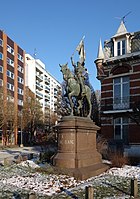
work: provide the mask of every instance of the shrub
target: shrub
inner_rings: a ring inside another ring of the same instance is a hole
[[[41,152],[40,155],[40,161],[42,162],[46,162],[50,163],[51,159],[51,158],[54,154],[54,151],[47,151],[45,152]]]
[[[112,167],[116,167],[120,168],[129,163],[128,158],[124,156],[121,152],[114,152],[116,153],[112,153],[110,156],[110,160],[112,164]]]
[[[98,136],[96,141],[97,147],[97,151],[101,154],[103,158],[108,159],[108,143],[106,139],[99,135]]]

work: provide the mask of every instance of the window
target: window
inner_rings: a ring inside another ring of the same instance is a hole
[[[7,76],[13,79],[14,79],[14,75],[11,71],[7,70]]]
[[[18,77],[18,82],[22,84],[23,84],[24,81],[23,80],[21,77]]]
[[[126,41],[124,40],[120,41],[118,41],[117,44],[117,56],[124,55],[126,52]]]
[[[11,78],[14,79],[14,75],[11,71]]]
[[[14,86],[12,84],[8,83],[7,84],[7,89],[14,91]]]
[[[3,73],[3,68],[4,67],[0,66],[0,73]]]
[[[14,61],[9,58],[7,58],[7,63],[12,66],[14,67]]]
[[[22,68],[19,64],[18,66],[18,72],[19,70],[22,74],[23,72],[23,66]]]
[[[7,95],[7,101],[12,102],[14,102],[14,97],[9,95]]]
[[[7,76],[11,77],[10,76],[10,71],[7,71]]]
[[[23,90],[19,88],[18,89],[18,94],[24,95],[23,94]]]
[[[23,58],[19,53],[18,55],[18,59],[22,62],[23,62]]]
[[[120,42],[118,42],[117,45],[117,51],[118,53],[117,54],[118,56],[121,55],[120,50]]]
[[[0,86],[3,86],[3,81],[4,80],[0,79]]]
[[[14,91],[14,87],[11,83],[11,90]]]
[[[18,99],[18,105],[19,105],[23,106],[23,100]]]
[[[3,55],[0,51],[0,59],[2,60],[3,59]]]
[[[122,42],[122,55],[126,54],[125,53],[125,43],[126,43],[124,39]]]
[[[10,64],[10,58],[7,58],[7,64]]]
[[[14,61],[10,59],[10,63],[9,64],[14,67]]]
[[[123,117],[119,117],[119,118],[114,119],[114,139],[119,140],[123,139],[125,143],[127,143],[128,137],[128,118],[124,117],[123,119]]]
[[[14,55],[14,49],[8,45],[7,46],[7,51],[12,54]]]
[[[4,40],[0,39],[0,46],[3,46],[3,41]]]
[[[10,89],[10,85],[11,84],[7,83],[7,88]]]
[[[130,91],[129,86],[129,77],[127,76],[123,77],[115,78],[114,81],[114,85],[113,92],[114,90],[113,103],[113,109],[128,109],[129,107],[129,91],[130,93],[129,89]]]

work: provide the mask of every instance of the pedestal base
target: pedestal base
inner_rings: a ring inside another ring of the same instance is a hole
[[[99,174],[108,169],[107,165],[102,164],[102,161],[101,154],[98,153],[96,149],[96,136],[97,130],[101,129],[100,128],[94,124],[92,120],[88,118],[79,117],[73,116],[67,116],[62,118],[62,120],[57,127],[58,127],[58,152],[54,158],[53,161],[53,165],[57,167],[62,168],[69,174],[73,176],[77,179],[83,180],[88,178]]]
[[[106,165],[102,163],[100,163],[87,167],[79,168],[71,169],[67,169],[65,173],[67,173],[69,175],[74,177],[75,179],[80,180],[85,180],[89,178],[100,174],[106,171],[109,167]]]

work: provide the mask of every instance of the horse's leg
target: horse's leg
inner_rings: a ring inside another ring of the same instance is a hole
[[[78,112],[78,115],[80,115],[80,109],[82,109],[82,101],[80,100],[78,100],[78,110],[77,108]]]
[[[89,118],[90,118],[92,109],[91,98],[91,93],[89,89],[89,91],[87,90],[86,96],[89,106],[89,112],[87,116]]]
[[[71,109],[71,113],[72,117],[73,115],[74,109],[73,111],[74,107],[72,100],[72,95],[73,97],[72,92],[68,94],[70,105]]]

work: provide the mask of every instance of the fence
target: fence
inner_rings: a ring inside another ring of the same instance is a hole
[[[137,179],[131,179],[131,186],[130,184],[131,194],[130,192],[131,196],[133,196],[134,198],[138,198],[138,184]],[[85,199],[94,199],[97,197],[94,197],[94,188],[91,186],[87,186],[85,189]]]
[[[135,198],[140,199],[140,197],[138,197],[138,183],[136,179],[131,179],[130,190],[131,193],[129,194]],[[93,186],[86,186],[85,189],[85,199],[96,199],[96,197],[94,193],[94,189]],[[63,188],[60,190],[63,191],[69,196],[74,199],[82,199],[80,198],[79,198],[70,191],[67,190]],[[35,193],[31,193],[28,195],[28,199],[37,199],[37,195]],[[20,195],[18,193],[14,193],[13,198],[16,199],[21,199]]]

